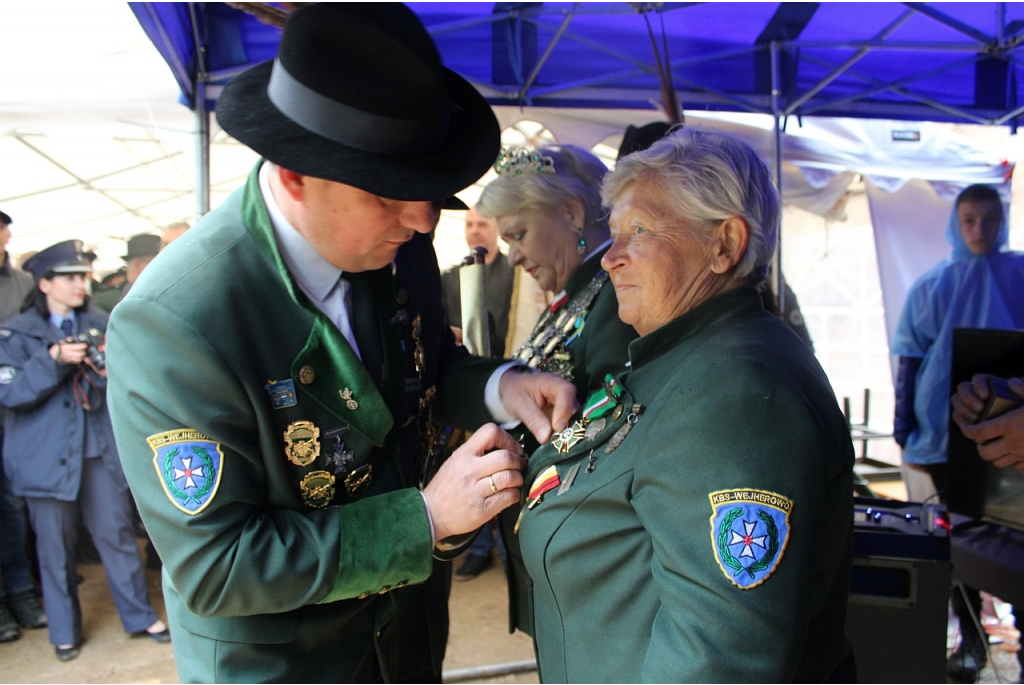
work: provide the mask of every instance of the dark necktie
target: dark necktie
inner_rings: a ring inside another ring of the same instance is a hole
[[[352,306],[351,319],[352,327],[364,366],[378,387],[382,388],[383,372],[383,355],[380,336],[379,326],[369,274],[365,273],[347,273],[343,276],[352,286]]]
[[[65,337],[69,338],[74,336],[74,326],[72,320],[69,318],[65,318],[61,324],[61,329]]]

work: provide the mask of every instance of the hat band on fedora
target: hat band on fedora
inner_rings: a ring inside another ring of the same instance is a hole
[[[414,154],[428,151],[440,144],[448,133],[450,112],[447,107],[443,116],[437,120],[425,122],[400,119],[366,112],[326,97],[302,84],[289,73],[279,60],[275,60],[267,88],[269,98],[279,111],[300,126],[332,141],[364,151],[382,154]]]

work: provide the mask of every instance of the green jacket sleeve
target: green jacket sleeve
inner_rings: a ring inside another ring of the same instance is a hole
[[[191,612],[201,616],[240,616],[286,612],[304,605],[379,592],[383,587],[423,581],[431,572],[431,540],[425,507],[416,489],[400,490],[345,506],[305,512],[297,495],[268,473],[280,459],[280,439],[259,420],[262,390],[242,382],[230,361],[189,323],[157,301],[130,297],[119,304],[111,320],[108,345],[110,409],[122,462],[141,514],[173,585]],[[210,439],[223,456],[215,489],[202,509],[192,514],[175,505],[147,437],[179,429],[191,429]]]
[[[662,402],[640,420],[648,423],[644,444],[638,445],[632,504],[653,543],[652,575],[662,603],[654,620],[650,645],[640,682],[792,682],[803,651],[813,607],[826,599],[812,594],[816,570],[833,567],[845,541],[820,539],[828,496],[837,498],[832,510],[843,506],[849,493],[830,492],[826,480],[829,448],[805,403],[791,390],[749,373],[723,381],[716,368],[673,393],[674,401]],[[781,540],[780,562],[761,584],[746,590],[734,584],[716,559],[709,493],[745,487],[779,494],[793,501],[788,540]],[[699,464],[699,470],[683,468],[683,464]]]

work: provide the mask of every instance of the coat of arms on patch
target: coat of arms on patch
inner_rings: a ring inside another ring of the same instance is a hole
[[[763,583],[779,566],[787,545],[790,531],[789,518],[794,502],[780,494],[749,488],[734,489],[709,493],[713,512],[711,518],[711,535],[716,561],[727,578],[741,589],[751,589]]]
[[[189,515],[195,515],[204,510],[218,490],[223,466],[223,454],[219,443],[192,429],[179,429],[147,437],[147,441],[154,453],[154,465],[167,496],[177,508]]]

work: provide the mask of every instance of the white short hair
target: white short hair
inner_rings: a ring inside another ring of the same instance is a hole
[[[656,142],[649,149],[624,156],[604,181],[602,192],[605,205],[609,207],[628,186],[637,183],[653,183],[663,189],[670,205],[680,217],[712,230],[728,217],[739,216],[745,219],[750,235],[746,253],[734,269],[734,279],[752,277],[756,281],[764,280],[774,254],[780,222],[780,202],[768,167],[751,147],[734,136],[682,127]]]

